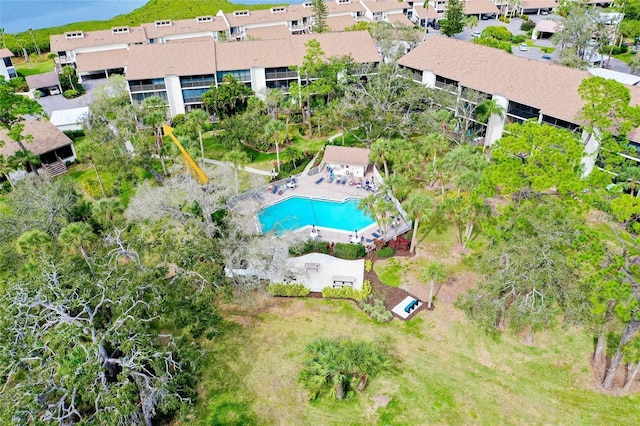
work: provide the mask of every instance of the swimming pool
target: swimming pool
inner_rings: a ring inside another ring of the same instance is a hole
[[[341,202],[300,197],[292,197],[267,207],[258,213],[258,218],[263,233],[272,232],[280,233],[290,231],[306,226],[316,225],[316,226],[348,231],[360,230],[372,224],[374,220],[357,208],[359,200],[351,199]]]

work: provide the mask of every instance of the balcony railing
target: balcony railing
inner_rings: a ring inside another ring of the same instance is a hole
[[[131,93],[144,92],[166,90],[166,88],[165,84],[147,84],[145,85],[138,85],[130,86],[130,89]]]
[[[210,79],[212,80],[200,81],[181,82],[181,88],[208,88],[215,84],[215,79]]]
[[[298,72],[294,71],[276,71],[274,72],[267,72],[266,71],[265,76],[267,80],[288,79],[297,79],[298,77]]]

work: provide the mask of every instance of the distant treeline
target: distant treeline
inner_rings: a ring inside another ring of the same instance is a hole
[[[108,29],[119,26],[136,26],[144,23],[153,22],[160,19],[186,19],[206,15],[215,15],[220,9],[227,13],[236,10],[255,10],[269,8],[277,4],[239,5],[231,3],[226,0],[190,0],[186,2],[182,0],[149,0],[147,4],[127,14],[117,16],[109,20],[99,21],[86,21],[42,29],[33,30],[33,35],[41,52],[46,52],[50,50],[50,35],[61,34],[65,32],[78,30],[89,31]],[[4,35],[6,47],[10,49],[17,56],[23,56],[23,46],[29,54],[37,51],[33,38],[29,32],[24,32]]]

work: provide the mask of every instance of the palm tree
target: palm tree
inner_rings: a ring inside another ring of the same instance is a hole
[[[422,280],[429,281],[430,285],[429,297],[427,307],[431,309],[433,300],[434,286],[436,282],[440,285],[447,279],[448,275],[446,271],[445,266],[442,262],[433,262],[428,265],[422,269],[420,276]]]
[[[388,179],[389,175],[388,162],[393,160],[394,156],[397,146],[397,142],[386,139],[378,139],[371,145],[370,150],[370,160],[375,163],[382,163],[384,170],[385,174],[385,178]]]
[[[411,218],[413,219],[414,223],[410,248],[410,252],[415,252],[418,234],[420,218],[431,215],[435,210],[435,205],[432,198],[427,194],[423,192],[413,192],[409,197],[403,206]]]
[[[279,148],[280,134],[285,130],[286,130],[285,126],[281,121],[273,119],[266,123],[265,129],[265,133],[268,138],[273,138],[275,143],[276,151],[277,170],[280,172],[280,163]]]
[[[39,58],[41,58],[41,52],[35,38],[34,34],[33,29],[28,29],[28,33],[30,34],[32,39],[35,46],[36,51]]]
[[[43,253],[46,248],[50,246],[51,240],[49,235],[43,231],[38,229],[32,229],[21,234],[16,241],[16,248],[18,253],[22,255],[29,256]]]
[[[239,192],[238,172],[243,165],[249,163],[249,158],[247,154],[243,151],[237,149],[228,152],[224,157],[225,161],[231,162],[233,166],[235,175],[235,192],[237,196]]]
[[[479,21],[477,16],[473,15],[470,16],[466,18],[466,26],[471,30],[476,26],[478,25]]]
[[[302,151],[296,147],[292,146],[288,146],[283,153],[283,156],[289,161],[293,163],[293,169],[297,168],[296,161],[302,158],[303,156]]]
[[[159,96],[153,96],[144,100],[142,105],[143,113],[143,123],[153,128],[154,142],[161,164],[164,176],[168,174],[162,152],[161,139],[161,126],[166,120],[166,104]]]
[[[209,116],[206,111],[199,109],[195,109],[188,113],[187,118],[187,122],[188,126],[197,130],[199,138],[201,153],[201,164],[204,168],[204,151],[202,131],[204,124],[208,122]]]
[[[475,112],[476,117],[479,122],[486,124],[493,115],[495,115],[502,119],[504,118],[505,111],[504,107],[499,104],[495,99],[490,99],[481,103],[476,107]]]
[[[9,159],[4,156],[5,155],[0,154],[0,174],[5,176],[5,177],[12,187],[14,187],[14,184],[10,177],[10,172],[14,171],[15,170],[15,166],[13,162],[9,161]]]
[[[19,166],[28,171],[30,169],[35,172],[36,175],[39,175],[37,168],[41,163],[40,157],[28,150],[19,150],[7,159],[10,163]]]
[[[420,148],[427,156],[431,158],[432,164],[435,165],[439,155],[443,154],[449,147],[449,143],[443,134],[439,132],[438,133],[430,133],[423,138],[419,139],[418,142]]]
[[[100,174],[93,160],[97,149],[99,149],[97,145],[85,139],[85,143],[81,144],[76,150],[77,159],[81,162],[87,161],[94,171],[96,175],[101,191],[103,197],[106,197],[106,193],[104,185]]]
[[[73,66],[67,65],[62,68],[62,70],[61,75],[66,78],[68,79],[70,85],[72,90],[76,90],[74,83],[76,72],[75,68]]]
[[[90,225],[84,222],[74,222],[64,227],[61,231],[58,237],[60,244],[66,247],[78,250],[87,264],[90,270],[92,275],[95,275],[87,253],[87,249],[92,243],[96,239],[96,235],[94,234]]]

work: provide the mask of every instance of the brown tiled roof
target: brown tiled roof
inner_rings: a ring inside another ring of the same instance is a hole
[[[268,40],[283,39],[287,39],[291,37],[291,33],[289,29],[284,25],[273,25],[269,26],[248,28],[246,30],[246,34],[249,40]]]
[[[326,20],[327,25],[330,27],[331,31],[344,31],[344,29],[353,26],[358,22],[350,15],[340,15],[338,16],[328,17]]]
[[[397,14],[389,14],[387,18],[392,24],[410,26],[414,24],[403,14],[395,13]]]
[[[87,32],[84,32],[84,37],[78,38],[66,39],[64,34],[50,35],[50,48],[52,52],[67,51],[85,47],[119,44],[143,43],[147,41],[147,37],[143,28],[139,26],[137,27],[129,27],[129,33],[123,33],[113,34],[111,29]]]
[[[331,145],[327,145],[325,151],[322,161],[329,163],[338,163],[351,165],[366,166],[369,164],[369,155],[370,149]]]
[[[233,12],[225,14],[230,26],[233,27],[241,27],[269,23],[275,24],[279,22],[284,23],[297,20],[302,20],[303,16],[310,16],[314,13],[307,14],[307,12],[303,15],[302,8],[294,8],[287,6],[282,6],[286,10],[283,12],[272,13],[271,9],[261,10],[250,10],[246,16],[235,16]]]
[[[440,36],[432,36],[398,61],[400,65],[419,70],[427,70],[447,78],[457,81],[463,86],[491,94],[501,95],[513,101],[538,108],[547,115],[564,120],[574,122],[583,102],[576,91],[582,80],[589,76],[586,72],[545,62],[518,57],[498,49]]]
[[[373,13],[379,13],[393,11],[398,11],[402,12],[403,9],[407,9],[409,8],[408,4],[403,2],[399,2],[396,0],[361,0],[361,4],[367,9]]]
[[[543,8],[549,9],[556,8],[558,5],[555,0],[522,0],[519,6],[523,9],[545,9]]]
[[[325,2],[329,15],[336,14],[348,14],[352,12],[362,11],[363,13],[366,9],[361,5],[359,1],[353,0],[349,3],[338,4],[336,0],[332,0]]]
[[[498,14],[501,12],[498,8],[493,2],[492,0],[467,0],[464,4],[464,13],[467,15],[490,14]]]
[[[535,30],[539,32],[554,33],[559,31],[562,27],[562,22],[555,20],[542,20],[535,25]]]
[[[51,87],[60,85],[57,73],[54,71],[50,71],[50,72],[39,74],[27,76],[25,78],[28,86],[30,90],[35,90],[37,89]]]
[[[206,41],[190,41],[186,39],[183,43],[177,43],[134,45],[130,46],[127,59],[126,76],[127,80],[135,80],[157,78],[173,75],[185,76],[194,75],[207,75],[215,72],[214,49],[215,42],[211,39]],[[241,43],[222,43],[236,46]]]
[[[1,50],[0,48],[0,58],[4,58],[13,57],[14,55],[10,50],[6,48],[2,48]]]
[[[283,67],[300,64],[296,58],[295,52],[291,45],[291,37],[287,39],[275,40],[250,41],[234,43],[220,43],[216,44],[216,65],[218,71],[227,71],[249,69],[256,67],[263,67],[267,68],[276,67]],[[294,38],[301,37],[296,35]]]
[[[292,36],[292,41],[297,52],[298,64],[301,64],[306,51],[305,43],[312,39],[318,39],[326,57],[335,57],[350,56],[357,63],[368,63],[380,61],[380,56],[375,46],[375,43],[368,31],[351,31],[347,32],[338,32]]]
[[[110,69],[125,68],[128,56],[128,49],[124,48],[125,49],[116,49],[104,51],[81,53],[76,54],[76,63],[78,72],[82,73],[87,72],[100,71]]]
[[[212,22],[198,22],[196,18],[180,20],[172,20],[170,26],[156,26],[155,22],[153,23],[146,23],[140,24],[144,29],[148,39],[153,39],[170,35],[189,34],[196,34],[206,32],[210,33],[224,31],[228,30],[226,23],[222,17],[212,16]]]
[[[413,9],[414,7],[414,15],[415,15],[422,19],[425,19],[425,15],[426,13],[426,18],[430,19],[434,19],[438,18],[438,15],[435,9],[432,5],[428,5],[428,9],[427,7],[426,11],[422,4],[414,4]]]
[[[27,149],[37,155],[41,155],[56,149],[72,144],[72,140],[50,122],[46,120],[38,120],[24,121],[24,128],[23,135],[32,135],[33,139],[31,142],[25,141],[24,144]],[[4,141],[4,146],[0,149],[0,153],[6,157],[15,154],[20,148],[18,144],[8,137],[6,129],[0,129],[0,141]]]

